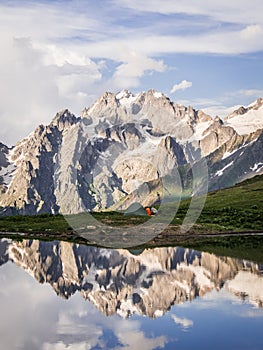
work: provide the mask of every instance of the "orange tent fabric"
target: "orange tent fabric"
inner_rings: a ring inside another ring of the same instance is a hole
[[[146,210],[147,215],[151,216],[151,210],[148,206],[145,210]]]

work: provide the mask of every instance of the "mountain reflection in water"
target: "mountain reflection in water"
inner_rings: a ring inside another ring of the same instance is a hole
[[[190,304],[194,313],[194,302],[204,302],[220,296],[227,297],[227,303],[233,304],[244,303],[249,306],[250,315],[256,312],[258,321],[263,319],[263,266],[255,263],[206,253],[180,247],[170,247],[149,249],[138,251],[130,251],[123,249],[114,250],[56,241],[46,242],[35,240],[25,240],[18,242],[3,238],[0,242],[0,270],[1,292],[0,305],[2,312],[1,330],[4,329],[5,291],[7,294],[11,284],[17,279],[16,296],[19,299],[23,284],[18,277],[12,277],[15,273],[10,266],[16,266],[23,270],[41,284],[41,288],[46,288],[50,289],[49,284],[60,298],[61,302],[66,299],[68,304],[71,299],[73,304],[81,299],[85,305],[75,307],[80,318],[85,319],[87,311],[85,306],[89,304],[88,308],[90,314],[94,314],[94,306],[102,314],[89,320],[88,330],[81,327],[74,331],[75,337],[77,331],[79,339],[85,338],[84,345],[88,342],[89,347],[81,347],[78,342],[79,349],[106,349],[110,348],[119,349],[141,349],[141,345],[146,349],[165,348],[169,342],[167,337],[160,330],[155,328],[160,319],[168,319],[185,330],[194,326],[194,320],[179,313]],[[55,347],[58,341],[56,337],[48,342],[42,342],[43,349],[72,349],[72,326],[69,320],[59,319],[59,330],[61,347]],[[128,327],[131,340],[136,338],[139,343],[127,345],[127,334],[117,335],[109,324],[106,329],[104,317],[104,326],[97,335],[96,317],[103,315],[110,316],[116,315],[118,327]],[[141,316],[147,316],[148,320],[156,320],[155,327],[151,322],[151,335],[145,338],[145,334],[141,334],[138,325]],[[14,348],[21,348],[34,349],[34,341],[30,338],[30,344],[24,341],[23,346],[13,345]],[[92,337],[104,340],[98,344],[91,341]],[[263,344],[259,339],[253,348],[260,348]],[[173,305],[177,305],[179,311],[175,314],[172,310]],[[0,339],[0,346],[11,346],[7,343],[1,344],[5,338]],[[5,265],[11,276],[4,270]],[[8,278],[12,279],[12,283],[8,282]],[[129,328],[125,322],[131,323]],[[134,337],[135,332],[139,338]],[[91,302],[87,304],[85,300]]]
[[[172,305],[192,300],[197,297],[201,297],[214,289],[218,290],[224,288],[241,298],[248,298],[255,306],[262,307],[263,303],[263,265],[226,257],[218,257],[212,254],[176,247],[148,249],[141,251],[130,251],[122,249],[112,250],[57,241],[51,242],[46,242],[35,240],[24,240],[20,242],[15,242],[4,240],[1,244],[1,253],[0,260],[2,264],[10,260],[33,276],[40,283],[49,283],[59,296],[67,298],[79,291],[84,298],[90,301],[106,316],[117,313],[125,317],[129,316],[133,313],[155,317],[168,311]]]

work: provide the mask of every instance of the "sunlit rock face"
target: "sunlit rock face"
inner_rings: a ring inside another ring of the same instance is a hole
[[[76,292],[81,293],[83,297],[96,306],[100,311],[106,315],[118,314],[123,317],[128,317],[135,313],[154,318],[162,315],[170,309],[172,305],[193,300],[197,297],[201,297],[214,289],[218,290],[225,288],[239,298],[247,298],[255,305],[261,307],[263,302],[263,279],[262,274],[263,266],[245,261],[224,257],[218,257],[212,254],[204,253],[189,249],[179,248],[163,248],[147,249],[143,251],[110,250],[63,242],[43,242],[28,240],[17,242],[2,240],[0,246],[0,261],[2,265],[10,260],[33,276],[40,283],[49,283],[58,295],[64,298],[68,298]]]
[[[213,118],[202,111],[173,102],[163,94],[154,90],[136,94],[125,90],[117,94],[107,92],[91,106],[84,109],[79,118],[66,109],[59,111],[48,126],[39,125],[37,129],[10,149],[0,142],[0,215],[54,213],[73,214],[85,211],[97,211],[107,208],[126,209],[131,202],[128,198],[141,202],[138,189],[145,184],[158,181],[178,168],[183,185],[191,175],[191,167],[204,157],[208,160],[209,190],[230,186],[246,178],[262,173],[263,169],[262,137],[263,123],[263,103],[261,98],[247,107],[242,107],[225,118],[219,117]],[[143,194],[144,205],[153,205],[158,198],[151,191],[147,194]]]

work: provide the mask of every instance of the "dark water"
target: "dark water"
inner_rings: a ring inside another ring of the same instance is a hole
[[[20,242],[4,239],[0,243],[0,348],[9,350],[16,349],[57,349],[138,349],[263,349],[263,266],[254,263],[181,248],[158,248],[141,251],[111,250],[59,242],[46,242],[27,240]]]

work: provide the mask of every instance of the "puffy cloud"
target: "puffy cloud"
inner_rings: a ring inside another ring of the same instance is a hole
[[[193,321],[185,318],[181,318],[175,315],[171,315],[171,317],[176,324],[181,325],[184,329],[185,327],[185,329],[190,327],[193,326]]]
[[[149,338],[145,337],[145,334],[141,331],[132,331],[126,330],[123,332],[118,332],[117,335],[122,345],[121,346],[116,348],[116,350],[135,350],[139,348],[147,350],[152,350],[158,348],[164,348],[166,343],[167,343],[167,340],[165,336],[158,336],[154,338]]]
[[[184,90],[188,88],[192,87],[192,82],[186,80],[182,80],[179,84],[175,84],[172,88],[170,92],[170,93],[174,93],[179,90]]]
[[[162,60],[158,60],[152,59],[142,55],[139,55],[134,51],[127,60],[126,62],[118,66],[110,82],[111,86],[118,89],[127,88],[127,84],[130,87],[137,87],[139,84],[139,78],[143,76],[147,71],[149,72],[154,71],[158,72],[162,72],[166,70],[166,67]]]
[[[45,64],[45,53],[42,49],[34,47],[31,39],[27,38],[10,38],[10,42],[1,45],[4,53],[0,58],[0,73],[1,77],[0,88],[1,101],[0,112],[0,118],[4,121],[4,125],[0,132],[0,141],[11,144],[20,137],[30,133],[40,123],[49,123],[55,113],[62,108],[69,107],[76,113],[80,112],[80,106],[84,106],[92,101],[88,96],[79,94],[81,92],[85,93],[92,90],[92,86],[101,79],[100,67],[94,62],[87,58],[85,64],[75,62],[75,64],[67,63],[60,66],[53,64]]]

